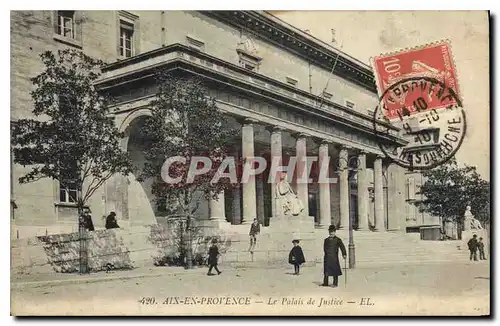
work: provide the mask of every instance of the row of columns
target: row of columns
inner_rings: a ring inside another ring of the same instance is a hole
[[[368,218],[369,197],[368,188],[369,183],[366,165],[366,152],[358,152],[357,180],[358,184],[358,230],[367,230],[369,225]],[[348,147],[341,147],[339,155],[340,219],[340,228],[348,228],[349,222],[349,192]],[[252,175],[247,182],[241,185],[243,200],[242,224],[250,224],[257,215],[257,197],[263,200],[263,189],[256,189],[256,179]],[[385,231],[384,218],[382,157],[377,157],[374,162],[375,226],[376,231]],[[331,206],[330,183],[319,183],[319,227],[326,227],[331,224]],[[254,131],[253,124],[257,121],[251,120],[244,120],[242,128],[242,160],[254,157]],[[296,134],[296,155],[298,176],[308,168],[305,159],[307,155],[306,142],[306,134]],[[271,133],[270,151],[272,159],[282,162],[282,128],[274,127],[269,129]],[[224,191],[215,199],[211,199],[209,204],[210,210],[210,220],[216,220],[225,221]],[[309,213],[308,202],[308,183],[297,183],[297,194],[303,205],[307,217]],[[329,154],[329,142],[323,140],[319,147],[319,161],[320,167]],[[276,216],[277,208],[276,197],[274,193],[276,182],[271,185],[272,216]],[[239,213],[240,205],[240,191],[235,191],[233,199],[233,209]]]

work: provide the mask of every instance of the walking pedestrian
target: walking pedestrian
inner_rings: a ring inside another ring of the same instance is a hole
[[[482,260],[486,260],[485,255],[484,248],[483,237],[479,238],[478,246],[479,254],[479,259]]]
[[[209,269],[207,275],[211,276],[212,275],[216,275],[211,273],[213,267],[219,276],[222,272],[218,269],[218,256],[220,255],[217,244],[217,239],[213,239],[212,241],[212,245],[209,249],[209,251],[208,256],[209,254],[208,261]]]
[[[341,267],[339,261],[338,255],[339,249],[341,250],[343,259],[346,259],[346,250],[344,245],[341,239],[337,237],[335,233],[336,229],[334,225],[330,225],[329,230],[329,236],[324,241],[324,278],[322,286],[328,286],[329,278],[331,276],[333,276],[333,287],[338,287],[338,276],[342,275]]]
[[[467,245],[470,252],[470,260],[472,261],[474,258],[474,261],[478,261],[477,256],[478,243],[477,236],[475,233],[472,238],[468,241]]]
[[[299,275],[300,273],[300,265],[304,263],[305,262],[305,258],[303,252],[303,251],[299,244],[299,240],[293,240],[292,243],[293,243],[293,247],[290,252],[289,255],[289,263],[293,265],[294,265],[294,275]]]
[[[253,255],[253,251],[255,248],[256,243],[257,239],[257,236],[260,232],[260,224],[257,219],[256,217],[250,227],[250,231],[249,233],[250,239],[250,243],[249,250]]]

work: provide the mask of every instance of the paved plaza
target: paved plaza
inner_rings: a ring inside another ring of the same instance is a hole
[[[143,271],[123,271],[110,274],[95,274],[88,276],[69,275],[40,282],[33,282],[29,279],[13,279],[12,290],[12,312],[17,314],[126,315],[144,314],[153,315],[190,315],[194,314],[231,315],[263,314],[270,315],[424,315],[489,315],[489,290],[490,284],[489,261],[477,262],[435,263],[373,267],[360,267],[347,271],[347,286],[343,275],[340,279],[338,288],[320,286],[322,279],[322,265],[304,267],[300,276],[291,276],[292,268],[254,269],[226,269],[222,266],[223,273],[219,276],[207,276],[205,267],[188,271],[178,268],[149,268]]]

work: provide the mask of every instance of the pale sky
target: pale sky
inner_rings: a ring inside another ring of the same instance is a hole
[[[331,29],[335,29],[336,47],[363,62],[370,65],[370,57],[385,53],[422,45],[433,42],[446,39],[450,40],[456,68],[461,96],[467,119],[467,131],[463,144],[455,156],[459,162],[477,166],[479,172],[486,180],[490,178],[489,96],[489,35],[488,16],[486,11],[427,11],[415,12],[407,11],[401,12],[379,11],[276,11],[269,12],[301,30],[309,30],[310,34],[330,44],[332,39]]]

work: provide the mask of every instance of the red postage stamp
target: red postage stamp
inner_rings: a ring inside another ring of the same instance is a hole
[[[390,120],[400,117],[401,108],[405,108],[405,111],[410,115],[434,109],[440,109],[457,104],[447,101],[433,101],[424,106],[419,104],[424,103],[422,94],[426,93],[425,97],[435,96],[441,90],[438,84],[454,91],[457,98],[460,98],[455,68],[450,45],[447,41],[443,41],[418,48],[400,51],[400,52],[383,55],[372,58],[372,64],[379,94],[383,99],[385,116]],[[419,77],[423,77],[437,81],[434,89],[431,87],[420,92],[409,92],[404,87],[418,88],[419,86],[417,81],[405,86],[392,89],[389,88],[396,83],[406,80],[414,80]],[[389,89],[392,94],[385,94]]]

